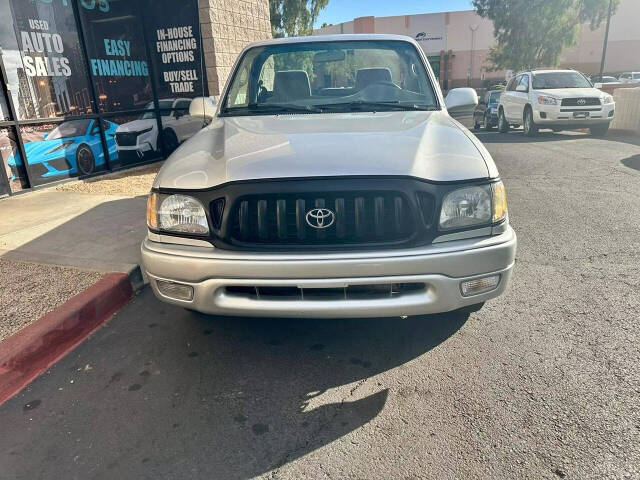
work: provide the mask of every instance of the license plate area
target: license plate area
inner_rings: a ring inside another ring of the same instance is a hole
[[[576,118],[588,118],[589,116],[589,112],[579,112],[575,111],[577,112],[573,112],[573,117]]]

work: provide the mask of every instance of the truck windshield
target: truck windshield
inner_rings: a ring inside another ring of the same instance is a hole
[[[244,54],[235,71],[229,88],[222,104],[222,115],[253,115],[295,112],[305,113],[351,111],[407,110],[432,110],[440,108],[424,64],[415,47],[409,42],[372,40],[374,41],[307,42],[273,45],[251,48]]]
[[[577,72],[550,72],[548,73],[538,73],[533,75],[532,85],[534,89],[538,90],[547,89],[574,88],[591,88],[592,86],[588,80],[581,74]]]

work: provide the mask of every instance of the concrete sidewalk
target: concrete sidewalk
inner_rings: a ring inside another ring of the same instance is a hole
[[[9,260],[50,264],[106,272],[118,272],[129,273],[138,267],[140,259],[139,246],[146,233],[145,208],[147,196],[132,196],[91,194],[47,189],[0,200],[0,257]]]

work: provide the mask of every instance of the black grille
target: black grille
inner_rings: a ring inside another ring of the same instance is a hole
[[[402,242],[414,234],[415,228],[409,205],[404,195],[399,192],[380,191],[382,192],[335,192],[315,194],[257,195],[241,197],[230,214],[232,223],[231,232],[231,240],[245,244],[269,244],[327,245]],[[318,219],[313,217],[314,212],[322,217],[322,225]]]
[[[137,132],[117,132],[115,135],[115,140],[117,145],[122,146],[135,146],[137,143]]]
[[[562,99],[561,106],[587,106],[600,105],[600,99],[593,97],[588,97],[584,98],[570,98]]]

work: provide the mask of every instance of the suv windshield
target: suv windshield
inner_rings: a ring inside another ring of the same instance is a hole
[[[537,90],[548,89],[573,88],[591,88],[592,86],[590,82],[581,74],[577,72],[550,72],[546,73],[533,73],[532,87]]]
[[[252,48],[246,52],[239,64],[222,105],[222,113],[226,115],[252,115],[288,112],[317,112],[403,110],[430,110],[440,108],[423,62],[415,47],[406,41],[371,41],[315,42],[283,44]]]

